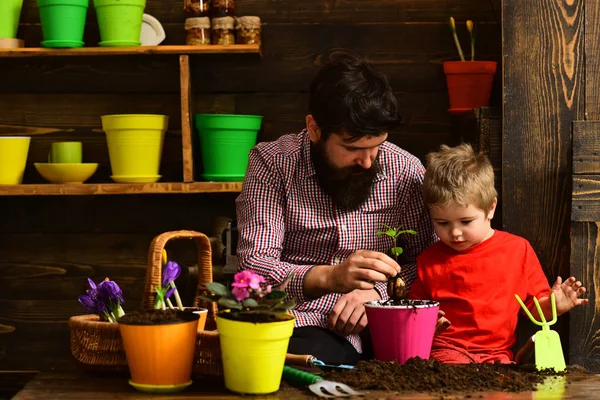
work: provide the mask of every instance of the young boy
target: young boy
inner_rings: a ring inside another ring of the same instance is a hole
[[[423,197],[440,240],[421,253],[417,260],[418,275],[409,293],[410,299],[430,299],[440,302],[441,317],[438,321],[431,356],[443,363],[457,363],[512,362],[513,356],[511,349],[515,342],[515,332],[520,306],[513,295],[518,294],[533,315],[539,317],[532,298],[537,298],[547,320],[553,319],[549,293],[555,293],[556,311],[560,315],[579,305],[585,304],[589,300],[577,298],[587,290],[573,276],[563,283],[559,276],[551,289],[533,248],[527,240],[506,232],[492,229],[491,224],[497,202],[492,165],[485,155],[475,153],[469,144],[464,144],[453,148],[442,146],[440,151],[427,156],[427,165],[423,186]]]

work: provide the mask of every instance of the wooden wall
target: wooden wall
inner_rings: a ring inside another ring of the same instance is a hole
[[[391,79],[406,124],[391,134],[389,139],[422,158],[426,153],[455,140],[454,121],[447,111],[448,103],[441,61],[458,59],[446,22],[447,15],[455,16],[465,51],[468,43],[464,22],[468,18],[480,23],[476,58],[501,61],[500,0],[302,0],[238,0],[236,15],[259,15],[263,22],[263,55],[191,56],[195,99],[193,112],[232,112],[264,115],[264,124],[258,140],[269,140],[303,128],[309,82],[321,65],[339,52],[353,52],[369,58]],[[108,275],[123,287],[127,301],[126,309],[138,305],[143,283],[147,251],[151,238],[165,230],[196,229],[215,237],[221,233],[226,219],[234,216],[234,194],[206,194],[78,197],[0,197],[0,369],[63,369],[72,367],[66,322],[69,316],[84,312],[75,299],[85,290],[87,276],[97,281]],[[63,128],[62,132],[34,137],[28,162],[44,161],[51,141],[71,139],[84,141],[84,160],[99,161],[104,165],[94,180],[108,180],[108,155],[100,125],[100,115],[111,113],[165,113],[171,117],[161,172],[167,180],[181,180],[181,165],[178,57],[174,56],[121,56],[117,57],[1,59],[0,64],[0,135],[19,132],[1,125]],[[166,44],[184,43],[182,0],[148,0],[146,12],[160,19],[167,32]],[[25,0],[19,34],[29,46],[38,46],[42,35],[35,0]],[[93,9],[89,12],[85,43],[92,47],[99,39]],[[193,250],[182,244],[169,251],[187,266],[193,264]],[[492,104],[500,105],[501,72],[498,73]],[[42,182],[30,164],[25,182]]]

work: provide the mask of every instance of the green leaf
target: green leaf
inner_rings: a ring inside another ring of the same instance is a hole
[[[391,253],[395,256],[397,257],[401,255],[403,252],[403,248],[401,247],[392,247],[391,249]]]
[[[222,296],[212,295],[202,295],[198,296],[199,299],[210,302],[217,302],[221,297]]]
[[[287,296],[286,292],[280,291],[278,290],[274,290],[272,291],[264,297],[265,300],[270,301],[278,301],[282,300]]]
[[[294,308],[296,304],[296,301],[294,300],[291,301],[286,303],[282,303],[275,306],[274,309],[275,310],[280,310],[285,311],[290,310]]]
[[[243,308],[241,304],[235,300],[230,298],[221,298],[218,300],[218,304],[224,307],[233,309],[237,309],[241,310]]]
[[[208,290],[216,295],[223,296],[227,296],[231,294],[229,290],[223,285],[219,283],[215,282],[211,282],[206,284],[206,287]]]
[[[379,225],[384,226],[382,227],[386,228],[386,230],[392,229],[391,226],[390,226],[387,224],[380,222],[379,221]]]
[[[400,234],[409,233],[407,234],[417,235],[417,232],[413,230],[401,230],[403,231],[399,231],[397,232],[398,236]]]
[[[248,298],[243,301],[243,305],[246,307],[250,308],[254,308],[259,306],[259,303],[255,300],[252,298]]]

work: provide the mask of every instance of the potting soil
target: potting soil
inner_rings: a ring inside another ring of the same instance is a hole
[[[433,360],[424,360],[417,357],[408,360],[406,364],[400,365],[396,362],[387,362],[375,360],[367,361],[360,361],[353,370],[333,371],[322,373],[323,379],[341,382],[347,384],[356,390],[376,390],[402,392],[422,392],[444,394],[463,392],[467,393],[493,391],[518,392],[536,390],[536,385],[547,379],[556,379],[560,376],[552,371],[538,372],[532,367],[529,371],[515,365],[491,364],[443,364]],[[576,372],[581,374],[581,368]]]

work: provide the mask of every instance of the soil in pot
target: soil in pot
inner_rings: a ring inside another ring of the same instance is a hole
[[[294,318],[292,314],[282,313],[273,314],[263,313],[233,313],[228,311],[226,312],[220,312],[219,317],[230,320],[242,322],[261,323],[281,322],[290,320]]]
[[[433,360],[426,360],[417,357],[409,359],[405,364],[400,365],[396,362],[387,362],[375,360],[357,362],[355,370],[333,371],[323,373],[323,379],[341,382],[347,384],[356,390],[379,390],[403,392],[423,392],[441,394],[448,394],[460,392],[472,392],[494,391],[517,392],[535,390],[536,385],[543,382],[547,379],[557,379],[561,376],[538,372],[531,368],[527,369],[522,366],[510,365],[497,363],[491,364],[443,364]],[[569,371],[581,375],[582,367],[569,367]]]
[[[172,309],[164,310],[148,309],[150,310],[137,310],[126,314],[117,321],[120,323],[131,325],[155,325],[168,324],[198,320],[199,316],[190,312],[181,311]]]

